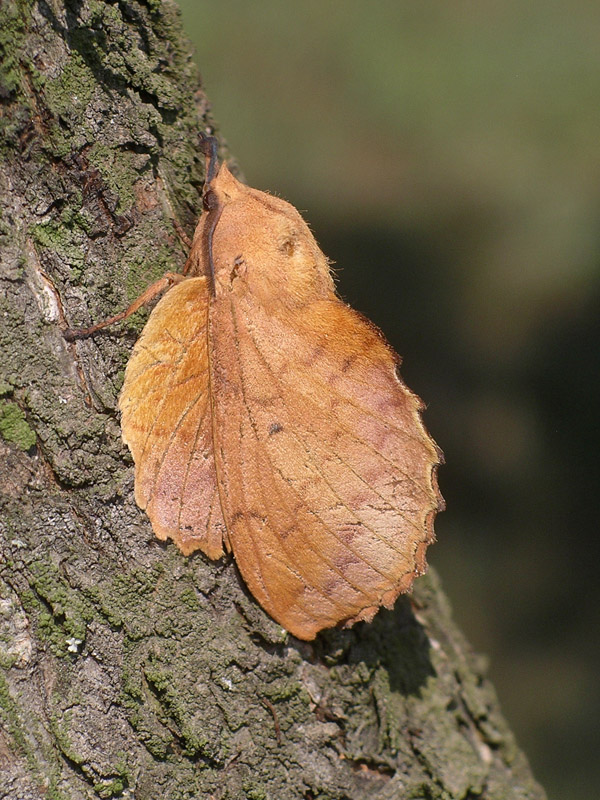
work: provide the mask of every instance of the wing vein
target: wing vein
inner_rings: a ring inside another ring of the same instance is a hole
[[[202,413],[199,418],[190,455],[187,462],[179,497],[178,522],[178,531],[181,531],[181,517],[183,509],[183,500],[185,493],[188,478],[201,430],[206,417],[205,413]],[[207,519],[206,532],[208,537],[210,514],[213,507],[209,508],[209,518]],[[202,393],[204,394],[204,389]]]
[[[202,390],[188,406],[187,406],[169,435],[169,438],[163,451],[156,467],[151,489],[148,495],[148,502],[152,496],[153,496],[159,476],[165,461],[167,455],[176,437],[178,431],[186,417],[197,404],[206,392],[204,388]]]
[[[397,465],[394,461],[381,452],[371,443],[361,437],[348,427],[336,419],[336,426],[360,443],[391,466],[416,488],[422,493],[427,494],[415,479]],[[276,375],[267,361],[249,327],[249,332],[258,353],[265,366],[277,382],[283,387],[284,383],[297,395],[321,411],[325,410],[322,404],[318,403],[314,398],[299,389],[293,384]],[[338,398],[359,411],[367,414],[391,431],[398,433],[404,433],[406,437],[422,444],[419,440],[396,426],[390,425],[387,421],[365,408],[355,403],[347,396],[334,392]],[[356,471],[333,450],[331,452],[366,485],[372,488]],[[378,496],[394,509],[386,498],[375,490]],[[327,386],[321,381],[322,386],[329,391],[332,387]]]
[[[371,531],[376,538],[383,542],[391,549],[401,554],[403,552],[387,540],[383,538],[373,529],[364,522],[358,515],[352,511],[332,487],[325,476],[310,457],[311,453],[305,442],[296,435],[292,427],[292,433],[304,449],[313,465],[324,481],[343,506],[367,529]],[[419,533],[423,534],[421,528],[412,520],[404,515],[395,507],[375,487],[370,484],[349,464],[333,449],[329,451],[334,455],[338,462],[344,465],[350,471],[366,486],[385,502],[389,509],[398,514]],[[421,487],[392,461],[367,442],[355,435],[353,431],[342,425],[336,420],[337,425],[370,449],[374,453],[392,466],[422,492]],[[283,380],[274,373],[249,328],[249,334],[258,355],[271,376],[283,389]],[[298,395],[321,411],[323,407],[310,397],[298,391],[286,381],[285,385],[289,387]],[[318,439],[317,433],[311,431],[312,436]]]
[[[304,451],[307,457],[308,462],[313,466],[314,471],[318,474],[334,496],[338,501],[348,512],[356,520],[367,530],[371,532],[375,538],[383,544],[390,550],[404,557],[404,553],[391,542],[384,538],[368,525],[354,512],[349,507],[339,495],[316,464],[312,456],[310,448],[307,445],[294,431],[292,426],[290,426],[291,433]],[[346,547],[372,569],[380,574],[387,580],[393,580],[361,555],[355,551],[335,533],[333,529],[328,526],[314,510],[311,513],[319,519],[324,527],[345,547]],[[274,374],[266,361],[255,340],[250,332],[250,338],[259,356],[274,380],[281,385],[280,381]],[[295,493],[299,496],[297,491],[293,489]],[[284,476],[281,477],[285,480]]]
[[[285,555],[293,562],[297,572],[293,571],[286,562],[278,561],[283,564],[305,584],[322,596],[325,600],[341,609],[346,613],[345,607],[333,598],[328,596],[308,579],[295,558],[291,555],[280,538],[278,542]],[[246,384],[240,349],[236,345],[236,355],[239,369],[242,394],[250,423],[257,443],[260,443],[257,427],[251,408],[247,400]],[[263,503],[267,508],[264,490],[257,461],[255,451],[254,458],[257,479]],[[233,303],[230,299],[230,306],[232,321],[236,335],[236,343],[240,343],[238,324]],[[329,566],[328,562],[320,552],[315,550],[316,555]],[[273,466],[268,451],[264,448],[272,468]],[[309,614],[315,621],[319,621],[316,616]],[[281,497],[279,490],[277,494]],[[303,612],[307,613],[304,607]],[[347,579],[342,575],[348,583]]]
[[[269,601],[274,605],[273,600],[265,582],[258,553],[256,541],[250,523],[247,527],[249,537],[255,557],[255,561],[257,565],[257,578],[261,584],[265,594]],[[232,314],[232,321],[235,333],[234,340],[234,347],[238,361],[240,360],[239,351],[239,337],[235,322]],[[242,422],[243,418],[240,413],[239,424],[239,437],[240,445],[244,440],[243,427]],[[243,494],[245,494],[245,484],[243,470],[239,470],[239,479]],[[221,506],[226,526],[231,535],[233,531],[232,527],[228,524],[225,511],[221,500]],[[215,418],[213,417],[213,423]]]
[[[247,403],[246,404],[257,444],[262,444],[266,457],[273,472],[279,475],[283,484],[290,488],[300,500],[299,495],[292,485],[286,479],[282,472],[274,464],[268,449],[258,433],[258,426]],[[314,548],[312,540],[307,540],[313,552],[328,566],[332,569],[353,589],[364,596],[370,601],[372,600],[369,594],[355,584],[337,567],[333,561],[325,556],[321,551]],[[308,586],[313,589],[328,601],[347,611],[347,606],[338,603],[334,597],[329,597],[317,586],[306,578],[306,572],[300,572]],[[294,515],[290,508],[279,487],[275,484],[275,491],[281,503],[292,520]],[[297,568],[300,569],[297,559],[286,546],[283,540],[280,540],[282,551],[295,563]],[[270,505],[267,501],[262,482],[259,480],[260,491],[263,502],[267,509]],[[318,520],[323,528],[333,535],[333,533],[319,517]],[[353,553],[364,563],[368,563],[359,554]],[[241,375],[243,371],[241,360],[238,356]],[[346,543],[336,537],[337,541],[347,547]],[[259,466],[255,453],[255,467]],[[257,468],[257,477],[261,474]],[[383,573],[378,573],[387,578]],[[347,548],[352,552],[351,548]]]

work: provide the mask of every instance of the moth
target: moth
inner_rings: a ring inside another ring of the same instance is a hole
[[[67,338],[81,337],[126,316],[161,290],[168,289],[153,310],[128,362],[119,402],[123,438],[134,458],[136,503],[146,511],[158,539],[172,539],[186,556],[199,549],[211,560],[232,552],[242,577],[262,608],[294,636],[309,641],[322,629],[371,619],[381,605],[389,608],[426,568],[425,551],[434,538],[433,519],[443,505],[435,475],[443,456],[421,421],[422,402],[400,380],[398,357],[379,329],[337,297],[328,262],[298,211],[288,202],[238,182],[225,163],[218,165],[215,139],[201,138],[208,165],[201,213],[183,275],[167,274],[124,313],[84,331],[69,331]]]

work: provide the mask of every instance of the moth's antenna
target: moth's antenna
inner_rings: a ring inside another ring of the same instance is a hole
[[[203,205],[209,216],[205,234],[206,238],[205,243],[208,259],[211,294],[215,294],[215,269],[212,246],[213,234],[221,214],[222,209],[215,191],[211,189],[211,184],[216,175],[218,163],[218,140],[214,136],[200,132],[200,145],[206,159],[206,174],[203,193]]]
[[[205,179],[205,186],[209,186],[212,182],[216,174],[218,163],[218,141],[216,137],[202,132],[200,134],[200,147],[206,158]]]

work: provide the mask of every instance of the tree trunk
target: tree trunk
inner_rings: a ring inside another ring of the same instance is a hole
[[[146,316],[142,312],[109,332],[75,344],[65,342],[60,327],[88,325],[117,312],[166,270],[180,270],[187,254],[176,232],[176,222],[191,234],[199,213],[203,168],[197,133],[212,126],[208,105],[181,29],[176,6],[169,0],[6,0],[0,5],[2,158],[0,190],[2,263],[0,397],[0,529],[3,537],[0,582],[0,798],[241,798],[281,800],[301,798],[543,798],[501,714],[481,659],[474,657],[455,626],[434,573],[417,581],[413,596],[349,631],[327,631],[310,645],[293,639],[263,613],[246,591],[230,558],[213,564],[199,554],[185,559],[173,545],[160,544],[133,498],[133,467],[120,435],[115,402],[129,354]]]

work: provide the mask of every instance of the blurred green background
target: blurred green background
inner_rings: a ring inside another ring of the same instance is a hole
[[[600,304],[600,4],[577,0],[566,2],[391,2],[264,0],[260,3],[223,0],[218,3],[181,0],[183,16],[216,118],[250,185],[282,195],[305,213],[322,248],[338,264],[340,294],[379,325],[404,358],[403,376],[428,404],[426,423],[447,455],[440,482],[449,507],[437,523],[438,542],[428,555],[440,572],[459,621],[475,648],[490,655],[490,672],[505,711],[550,797],[570,800],[598,796],[600,732],[598,530],[595,502],[599,484],[598,429]]]

